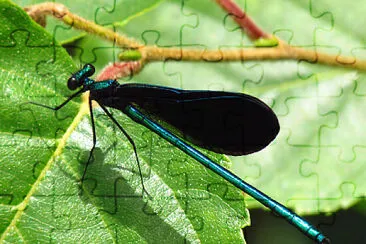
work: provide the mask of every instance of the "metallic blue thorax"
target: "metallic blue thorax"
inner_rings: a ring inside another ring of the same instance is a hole
[[[113,84],[118,85],[118,82],[115,80],[109,80],[99,81],[97,82],[92,79],[88,78],[85,78],[84,81],[84,86],[89,88],[87,89],[90,90],[100,90],[106,88],[107,88],[113,85]]]

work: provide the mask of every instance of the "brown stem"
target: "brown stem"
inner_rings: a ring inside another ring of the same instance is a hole
[[[115,43],[122,47],[136,48],[144,46],[143,45],[134,40],[123,35],[115,32],[107,28],[98,25],[82,18],[69,12],[69,10],[62,4],[46,2],[48,3],[44,3],[35,5],[25,8],[28,14],[37,22],[44,26],[45,24],[45,15],[51,15],[61,20],[65,23],[77,29],[83,30],[89,33],[92,33],[110,41]]]
[[[172,48],[161,48],[153,46],[145,46],[140,44],[134,40],[116,33],[106,28],[86,20],[71,13],[63,5],[54,3],[43,3],[26,8],[30,16],[41,22],[45,20],[44,16],[50,14],[60,19],[76,28],[84,30],[90,33],[93,33],[113,42],[120,46],[135,48],[141,52],[142,58],[140,62],[127,62],[128,66],[119,64],[112,67],[111,70],[107,69],[101,73],[100,77],[108,79],[115,78],[130,74],[132,72],[136,73],[141,69],[146,62],[171,59],[175,60],[196,61],[234,61],[257,60],[274,60],[283,59],[302,60],[311,62],[357,69],[366,70],[366,61],[362,60],[358,60],[353,57],[345,57],[338,55],[330,55],[313,50],[307,50],[302,48],[290,46],[280,40],[278,47],[254,48],[241,48],[230,50],[223,49],[219,50],[176,49]],[[242,18],[236,17],[238,21],[240,20],[244,21],[243,26],[250,32],[252,37],[262,37],[268,35],[262,31],[230,0],[216,0],[220,5],[225,6],[236,16],[242,16]]]
[[[246,48],[230,50],[208,50],[186,49],[162,48],[148,46],[141,49],[144,60],[148,61],[162,61],[172,59],[172,60],[187,61],[209,61],[213,62],[222,61],[237,61],[260,60],[277,60],[282,59],[297,60],[301,60],[313,63],[317,63],[356,69],[366,70],[366,61],[362,60],[357,60],[353,57],[348,57],[337,55],[331,55],[319,52],[315,50],[308,50],[301,48],[290,46],[282,43],[278,47],[268,48]]]

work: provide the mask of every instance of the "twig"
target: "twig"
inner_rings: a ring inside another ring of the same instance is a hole
[[[137,73],[147,62],[156,61],[162,61],[171,59],[182,61],[237,61],[260,60],[277,60],[281,59],[302,60],[315,63],[331,65],[362,70],[366,70],[366,60],[358,60],[353,57],[348,57],[337,55],[331,55],[319,52],[315,50],[308,50],[298,47],[291,46],[280,40],[278,47],[254,48],[241,48],[229,50],[210,50],[163,48],[152,46],[144,46],[133,39],[114,32],[107,28],[95,24],[69,12],[66,7],[60,4],[52,3],[44,3],[25,8],[32,18],[45,24],[45,20],[44,16],[48,14],[53,16],[76,28],[84,30],[116,43],[117,45],[132,49],[141,53],[141,60],[137,63],[131,62],[127,65],[113,65],[100,74],[99,78],[110,78],[121,77],[131,74],[131,67],[134,74]],[[230,0],[215,0],[222,6],[233,14],[239,23],[249,34],[253,39],[258,38],[268,37],[269,35],[265,33],[236,5]],[[121,55],[128,60],[129,55]],[[132,55],[133,60],[139,55]]]
[[[257,40],[261,38],[270,38],[271,35],[270,35],[266,33],[252,21],[252,19],[243,11],[241,9],[238,5],[231,0],[215,0],[228,14],[232,16],[232,17],[238,24],[242,29],[242,30],[246,32],[248,36],[251,40]]]
[[[337,55],[331,55],[315,51],[291,46],[283,43],[275,48],[245,48],[229,50],[208,50],[186,49],[162,48],[145,46],[145,47],[140,49],[145,61],[163,61],[168,60],[191,61],[211,61],[215,62],[220,61],[238,61],[261,60],[279,60],[281,59],[305,61],[313,63],[317,63],[348,68],[352,68],[362,70],[366,70],[366,60],[358,60],[353,57],[348,57]]]
[[[45,24],[45,15],[52,15],[57,18],[61,20],[65,23],[77,29],[83,30],[89,33],[92,33],[117,44],[122,47],[137,48],[143,46],[132,38],[129,38],[121,34],[118,34],[107,28],[98,25],[82,18],[69,12],[69,11],[64,5],[56,3],[47,2],[45,3],[39,4],[24,8],[30,16],[37,22],[44,26]]]

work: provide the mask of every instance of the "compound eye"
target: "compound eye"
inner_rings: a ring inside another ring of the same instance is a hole
[[[85,69],[85,76],[88,77],[92,76],[95,72],[95,67],[91,64],[85,64],[83,68],[84,71]]]
[[[78,88],[79,86],[79,84],[76,78],[72,76],[72,77],[69,78],[68,81],[67,85],[70,90],[74,90]]]

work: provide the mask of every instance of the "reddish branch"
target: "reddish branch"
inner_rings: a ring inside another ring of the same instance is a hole
[[[270,37],[270,35],[261,30],[245,12],[235,3],[231,0],[216,0],[216,1],[227,13],[233,17],[233,18],[238,24],[247,34],[251,40],[256,40],[261,38],[265,38],[265,39]]]
[[[142,65],[140,61],[132,61],[128,62],[122,62],[112,63],[106,66],[99,74],[96,78],[97,82],[98,81],[109,79],[118,79],[123,77],[132,76],[140,71],[142,67]]]

